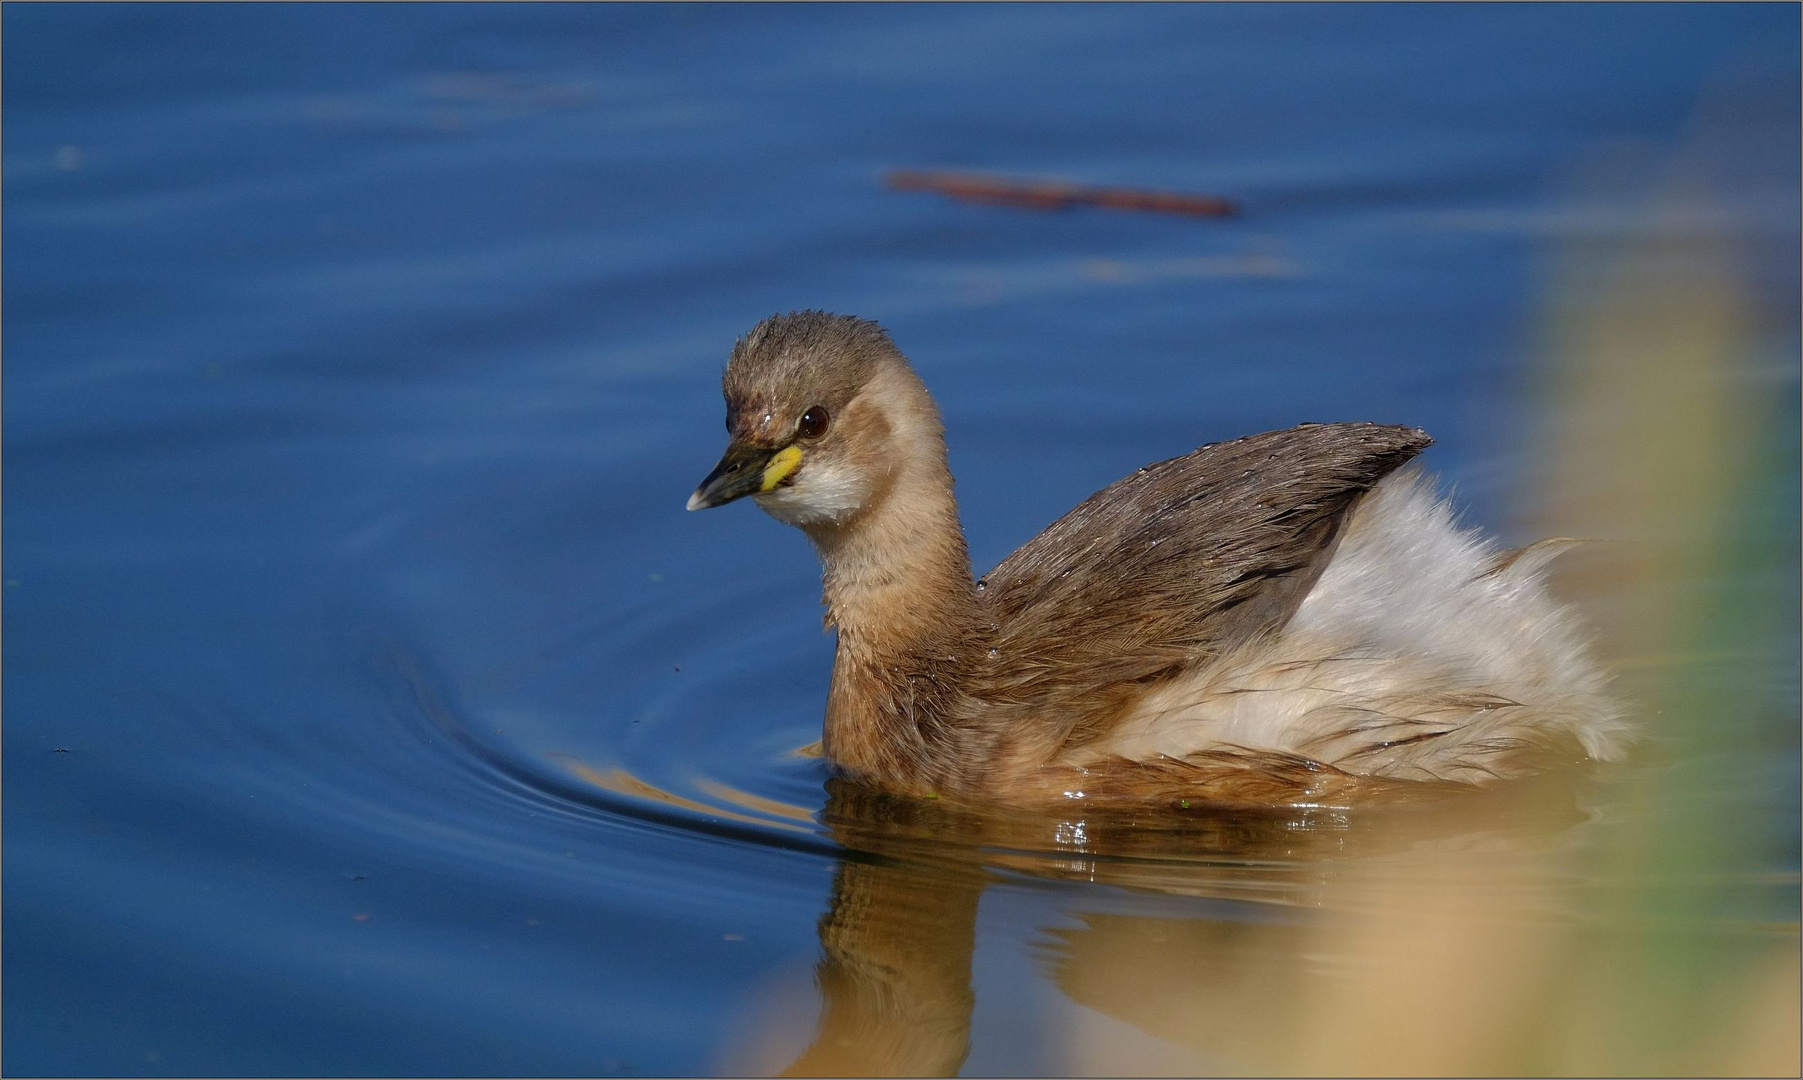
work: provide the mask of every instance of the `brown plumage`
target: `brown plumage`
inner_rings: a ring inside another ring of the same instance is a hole
[[[693,510],[751,495],[772,515],[805,531],[822,559],[827,623],[839,632],[823,749],[839,771],[899,790],[1017,801],[1277,803],[1338,798],[1403,782],[1475,783],[1523,771],[1548,756],[1615,756],[1624,734],[1566,614],[1546,596],[1537,576],[1545,553],[1503,553],[1456,526],[1429,486],[1403,466],[1432,441],[1418,429],[1362,423],[1308,425],[1212,445],[1141,469],[1087,499],[974,583],[952,491],[939,412],[912,369],[874,322],[810,311],[764,320],[734,346],[723,382],[732,441],[724,458],[689,501]]]

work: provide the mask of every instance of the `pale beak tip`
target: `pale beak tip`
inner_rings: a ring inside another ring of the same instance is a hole
[[[698,490],[689,497],[686,505],[686,509],[691,512],[706,508],[708,504],[702,500],[700,489]]]

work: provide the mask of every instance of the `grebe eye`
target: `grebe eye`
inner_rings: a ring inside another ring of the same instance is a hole
[[[829,412],[823,407],[815,406],[806,411],[800,421],[797,433],[800,438],[809,439],[817,439],[824,435],[828,428],[830,420]]]

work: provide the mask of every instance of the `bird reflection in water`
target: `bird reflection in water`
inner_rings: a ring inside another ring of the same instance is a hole
[[[755,1050],[727,1063],[729,1070],[797,1075],[956,1075],[969,1052],[974,993],[970,974],[979,899],[987,884],[1015,876],[1078,880],[1219,902],[1194,919],[1079,912],[1074,924],[1045,929],[1040,961],[1068,999],[1160,1038],[1180,1028],[1180,1043],[1211,1054],[1241,1048],[1270,1029],[1244,1026],[1249,1008],[1281,1010],[1284,996],[1319,978],[1325,920],[1310,914],[1340,906],[1355,879],[1392,875],[1413,879],[1433,873],[1418,861],[1385,861],[1435,845],[1457,850],[1559,835],[1585,816],[1575,799],[1587,781],[1576,769],[1496,793],[1455,795],[1363,812],[1323,805],[1262,811],[1086,812],[1080,817],[1004,811],[903,796],[848,780],[832,780],[822,821],[845,848],[819,928],[821,954],[814,973],[821,1004],[811,1041],[793,1061],[758,1060]],[[1246,901],[1295,917],[1243,919]],[[1231,1000],[1204,1010],[1189,1007],[1212,988]],[[1055,1059],[1067,1060],[1082,1047],[1051,1047]]]

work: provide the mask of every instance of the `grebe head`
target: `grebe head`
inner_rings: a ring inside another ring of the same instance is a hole
[[[768,513],[784,523],[811,528],[841,527],[884,494],[894,473],[906,463],[919,434],[943,441],[936,408],[884,330],[872,321],[808,310],[764,319],[734,345],[722,383],[730,443],[722,459],[690,498],[690,511],[716,506],[750,495]]]

